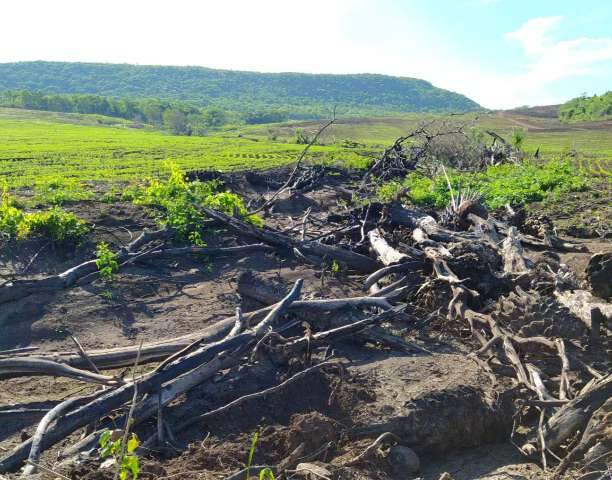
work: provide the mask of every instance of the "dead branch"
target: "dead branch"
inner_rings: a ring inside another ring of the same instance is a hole
[[[175,426],[175,430],[181,431],[197,423],[204,422],[209,419],[222,413],[226,412],[231,409],[255,399],[264,399],[270,395],[275,394],[289,385],[302,380],[305,377],[316,371],[323,369],[323,368],[335,365],[337,362],[336,360],[323,362],[305,369],[295,374],[291,377],[277,385],[268,388],[254,393],[242,396],[223,406],[200,415],[185,421]]]
[[[67,377],[86,382],[95,383],[108,386],[118,386],[123,383],[117,378],[90,372],[52,361],[38,358],[5,358],[0,360],[0,379],[5,378],[10,378],[18,376],[44,376]]]
[[[543,430],[543,439],[547,447],[552,450],[558,447],[574,433],[579,430],[583,431],[593,412],[597,410],[612,394],[612,375],[609,375],[596,383],[595,386],[588,391],[578,396],[560,408],[545,424]],[[535,442],[533,441],[523,445],[522,450],[527,453],[533,451]]]
[[[239,234],[258,239],[268,244],[286,249],[287,251],[291,251],[296,248],[305,254],[313,254],[317,256],[330,259],[334,259],[343,264],[362,272],[372,272],[377,266],[376,261],[367,256],[356,253],[349,250],[320,243],[311,241],[307,241],[303,242],[292,238],[279,232],[269,229],[261,229],[247,223],[237,218],[228,216],[221,212],[205,207],[195,206],[200,210],[211,218],[228,227]]]
[[[296,177],[301,167],[301,164],[308,150],[315,144],[322,133],[336,121],[335,114],[335,108],[334,111],[333,118],[321,127],[302,151],[298,157],[294,168],[285,183],[262,205],[254,210],[250,211],[248,215],[256,214],[272,206],[275,202],[279,195],[293,188]]]
[[[343,466],[351,466],[356,465],[367,459],[382,445],[390,442],[401,443],[401,439],[394,434],[389,432],[386,432],[382,434],[361,453],[355,457],[343,463]]]
[[[279,317],[290,304],[301,294],[302,280],[298,279],[290,293],[270,311],[266,317],[255,328],[231,338],[225,339],[202,347],[177,359],[162,370],[149,373],[144,375],[138,379],[138,389],[141,394],[145,394],[158,391],[163,384],[199,366],[209,362],[223,352],[232,351],[251,344],[268,330],[274,326]],[[77,429],[89,423],[94,419],[102,417],[128,401],[134,394],[134,382],[130,382],[99,397],[65,416],[62,422],[58,422],[48,430],[41,444],[41,451],[58,442]],[[31,443],[31,439],[17,446],[13,451],[0,460],[0,472],[12,471],[19,467],[27,456]],[[234,364],[238,362],[241,357],[233,357]]]
[[[52,422],[77,405],[90,401],[100,395],[100,391],[96,393],[81,397],[76,397],[70,398],[58,404],[52,409],[48,411],[39,423],[32,439],[32,446],[27,460],[28,464],[23,471],[22,476],[26,477],[36,472],[36,467],[39,461],[41,450],[41,443],[44,435],[48,427]]]

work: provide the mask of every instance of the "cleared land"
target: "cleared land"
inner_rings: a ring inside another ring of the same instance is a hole
[[[298,470],[298,462],[317,462],[327,479],[404,479],[420,467],[420,478],[436,480],[447,470],[457,480],[490,480],[494,478],[546,478],[539,466],[538,411],[524,402],[552,398],[567,419],[579,408],[589,412],[582,425],[551,427],[545,435],[549,466],[582,475],[584,468],[602,469],[582,451],[601,444],[599,434],[607,427],[610,389],[609,337],[593,316],[610,310],[610,304],[580,287],[610,297],[591,255],[611,252],[609,182],[610,124],[599,123],[581,129],[517,115],[486,115],[474,120],[479,134],[490,128],[510,139],[515,128],[527,129],[527,151],[542,153],[540,162],[515,163],[523,154],[512,147],[480,142],[471,171],[429,178],[415,171],[413,162],[439,162],[440,154],[423,139],[388,152],[371,172],[304,164],[244,173],[221,174],[211,182],[209,172],[195,172],[187,178],[178,170],[250,170],[291,162],[305,146],[294,143],[298,135],[309,137],[320,123],[231,128],[205,137],[171,136],[142,125],[102,117],[9,110],[0,115],[0,172],[15,192],[2,192],[0,207],[0,474],[16,474],[28,456],[68,477],[89,480],[113,477],[113,471],[98,468],[105,455],[95,447],[114,429],[129,425],[144,444],[136,453],[142,479],[246,478],[245,460],[252,447],[254,465],[270,466],[278,474]],[[401,135],[432,116],[408,116],[400,118],[340,120],[311,151],[319,161],[363,166]],[[32,434],[68,398],[69,411],[46,429],[40,457]],[[133,423],[123,417],[133,394],[130,369],[137,361],[139,377]],[[584,175],[568,159],[546,161],[577,148],[571,155],[598,175]],[[464,201],[449,210],[449,183],[467,193]],[[565,456],[572,447],[580,463],[557,466],[553,456]],[[457,141],[448,161],[470,158]],[[510,445],[508,439],[537,454],[528,460]],[[86,462],[70,463],[79,449],[93,452]],[[382,433],[388,444],[382,453],[370,445]],[[492,156],[508,163],[484,169]],[[563,305],[587,302],[576,314]],[[466,185],[483,195],[482,202],[470,197]],[[581,239],[568,242],[556,235],[568,233]],[[164,170],[164,179],[141,181]],[[541,418],[553,422],[552,407]],[[502,207],[516,199],[513,213]],[[81,432],[96,419],[95,431]],[[75,343],[88,353],[76,354]]]

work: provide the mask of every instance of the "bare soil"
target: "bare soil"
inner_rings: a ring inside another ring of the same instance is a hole
[[[448,325],[433,316],[425,326],[421,323],[428,311],[409,312],[410,320],[395,326],[401,336],[422,347],[411,352],[398,352],[377,344],[365,344],[357,339],[347,340],[334,349],[334,356],[352,361],[346,372],[316,371],[301,382],[243,408],[239,407],[175,433],[177,450],[167,450],[144,458],[142,478],[218,479],[245,466],[253,433],[261,432],[253,464],[276,464],[304,442],[307,455],[323,448],[317,459],[335,465],[334,478],[412,478],[417,475],[396,473],[382,458],[354,467],[342,467],[342,462],[360,453],[372,441],[359,434],[378,427],[383,431],[418,432],[409,445],[421,456],[421,478],[436,479],[445,471],[457,479],[540,478],[540,467],[521,456],[508,440],[511,425],[502,413],[511,400],[511,385],[494,384],[480,367],[466,355],[474,348],[462,325]],[[0,310],[0,350],[36,346],[40,352],[75,351],[70,335],[76,336],[87,350],[129,345],[166,339],[193,332],[233,314],[237,305],[248,311],[263,306],[236,293],[236,281],[242,272],[251,271],[289,286],[298,278],[304,278],[304,299],[362,296],[363,276],[324,272],[275,254],[257,253],[247,256],[218,259],[190,257],[148,261],[126,266],[109,285],[99,281],[60,292],[27,297]],[[104,240],[115,248],[128,243],[135,234],[156,224],[151,214],[128,203],[108,204],[90,201],[68,206],[97,227],[84,244],[67,250],[37,242],[3,245],[0,254],[0,275],[7,278],[22,271],[40,250],[27,272],[32,279],[55,273],[90,258],[95,244]],[[0,381],[0,451],[7,451],[32,434],[45,409],[76,392],[94,389],[69,379],[27,377]],[[277,367],[260,360],[260,369],[239,368],[191,390],[167,408],[166,419],[171,426],[232,401],[235,397],[277,384],[292,374],[292,365]],[[297,223],[308,207],[319,212],[341,212],[336,185],[347,179],[332,179],[322,187],[294,198],[283,199],[266,223],[282,228]],[[44,462],[74,478],[112,478],[111,472],[97,471],[98,460],[96,456],[75,467],[56,463],[59,447],[45,453]],[[274,178],[284,178],[285,172],[278,171],[256,186],[237,175],[225,177],[228,186],[248,198],[274,190]],[[561,257],[580,276],[592,252],[612,249],[609,241],[583,240],[589,251]],[[205,240],[211,245],[236,243],[232,236],[215,229]],[[152,422],[138,428],[143,439],[156,429]],[[2,414],[8,409],[41,409],[19,414]],[[308,320],[315,328],[320,318]],[[63,447],[78,439],[74,434]]]

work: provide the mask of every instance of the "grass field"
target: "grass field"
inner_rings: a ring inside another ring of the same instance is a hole
[[[291,162],[302,149],[302,145],[245,138],[236,135],[197,137],[175,136],[152,130],[130,128],[128,123],[114,126],[90,125],[76,123],[80,116],[67,118],[44,115],[37,119],[31,114],[20,115],[0,109],[0,175],[12,188],[32,185],[36,180],[59,175],[81,180],[128,180],[157,175],[160,171],[165,170],[164,161],[168,160],[177,163],[183,170],[204,169],[232,170],[264,168]],[[333,159],[340,156],[348,158],[358,157],[357,152],[332,146],[314,146],[311,150],[315,157]],[[359,152],[367,155],[367,149]]]
[[[264,168],[291,162],[304,147],[294,143],[296,130],[300,128],[307,132],[315,131],[321,123],[309,122],[231,128],[203,137],[174,136],[125,121],[98,116],[0,109],[0,176],[11,188],[28,187],[43,179],[60,176],[86,181],[138,180],[165,171],[164,160],[173,161],[186,171],[197,169],[235,170]],[[532,153],[538,148],[545,157],[552,157],[571,150],[577,150],[577,162],[596,175],[610,175],[612,160],[612,122],[572,125],[561,124],[555,119],[529,117],[512,114],[472,114],[452,117],[453,121],[459,120],[471,122],[483,129],[490,128],[503,135],[509,135],[515,129],[526,130],[525,150]],[[363,164],[399,136],[412,130],[423,120],[440,117],[414,114],[398,118],[340,119],[324,133],[323,144],[311,148],[312,157],[328,161],[341,161],[354,165]],[[342,145],[345,140],[358,141],[362,146],[351,148]]]

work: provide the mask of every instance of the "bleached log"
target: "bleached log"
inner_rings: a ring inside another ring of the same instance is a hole
[[[517,274],[524,273],[531,269],[530,261],[524,257],[524,252],[517,231],[515,227],[510,227],[507,232],[507,235],[502,244],[501,253],[504,263],[504,272],[511,274]]]
[[[582,321],[589,329],[598,330],[600,326],[609,329],[612,327],[612,304],[606,302],[593,296],[591,293],[585,290],[562,290],[564,291],[555,290],[554,294],[557,300],[561,304],[568,308],[570,312]],[[603,323],[603,325],[598,324]]]
[[[382,235],[379,229],[370,230],[367,235],[372,248],[381,262],[386,266],[397,264],[410,260],[409,256],[396,250],[395,248],[391,247]]]

